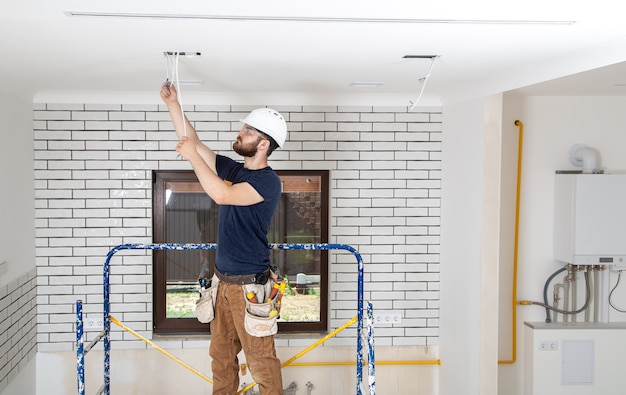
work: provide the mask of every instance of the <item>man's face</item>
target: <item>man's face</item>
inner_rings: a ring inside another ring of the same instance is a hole
[[[263,136],[254,128],[246,124],[240,131],[237,136],[236,140],[233,144],[233,150],[238,154],[245,157],[253,157],[257,152],[258,148],[258,144],[263,140]]]

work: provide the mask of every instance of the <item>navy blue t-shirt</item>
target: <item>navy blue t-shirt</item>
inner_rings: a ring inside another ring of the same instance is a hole
[[[220,205],[219,210],[216,262],[217,269],[224,274],[252,274],[264,271],[270,266],[267,233],[272,217],[279,202],[281,191],[281,181],[277,174],[269,167],[257,170],[251,170],[244,168],[243,164],[221,155],[216,155],[216,168],[218,176],[227,182],[234,184],[247,182],[264,198],[263,202],[248,206]]]

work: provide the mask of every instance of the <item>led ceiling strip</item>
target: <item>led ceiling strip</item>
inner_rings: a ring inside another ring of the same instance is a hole
[[[394,23],[417,24],[462,24],[499,25],[503,24],[508,25],[568,25],[575,24],[577,21],[567,20],[541,20],[477,19],[429,19],[397,18],[356,18],[301,16],[265,16],[243,15],[213,15],[191,14],[172,14],[138,13],[102,12],[80,11],[65,11],[65,14],[70,17],[93,17],[126,18],[169,19],[188,19],[211,20],[256,21],[312,22],[360,23]]]

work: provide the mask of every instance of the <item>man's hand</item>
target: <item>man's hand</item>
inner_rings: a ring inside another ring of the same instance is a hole
[[[196,144],[192,140],[185,136],[183,136],[180,140],[176,147],[176,151],[185,159],[189,161],[199,154],[196,149]]]
[[[162,85],[160,92],[160,95],[164,103],[168,105],[172,104],[177,102],[177,92],[176,88],[172,83],[168,81]]]

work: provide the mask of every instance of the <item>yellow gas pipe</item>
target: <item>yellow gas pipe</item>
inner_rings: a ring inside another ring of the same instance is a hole
[[[340,327],[315,342],[286,361],[281,364],[281,367],[292,366],[330,366],[353,365],[357,362],[322,362],[302,363],[294,364],[293,362],[316,347],[320,345],[343,330],[357,322],[358,316],[355,316]],[[434,360],[432,361],[414,361],[382,362],[376,362],[377,365],[392,364],[400,364],[398,365],[407,364],[433,364],[440,365],[440,360]],[[256,385],[256,382],[252,382],[244,388],[237,392],[238,395],[244,393]]]
[[[377,361],[374,363],[378,366],[383,365],[441,365],[441,361],[438,359],[436,360],[424,360],[402,361]],[[311,367],[334,366],[347,366],[356,365],[356,362],[352,361],[348,361],[344,362],[312,362],[294,363],[290,363],[285,366],[300,367]],[[368,364],[368,361],[364,361],[363,364]]]
[[[509,360],[499,360],[498,364],[513,364],[516,362],[517,354],[517,315],[516,310],[518,305],[521,304],[517,299],[517,283],[518,261],[519,231],[520,196],[521,188],[522,159],[523,137],[523,123],[517,119],[514,124],[519,127],[518,148],[517,175],[516,203],[515,218],[514,250],[513,265],[512,298],[512,358]]]
[[[288,360],[282,363],[281,367],[290,366],[304,366],[308,367],[317,366],[344,366],[355,365],[357,362],[321,362],[299,363],[292,363],[294,361],[337,334],[339,332],[354,324],[357,320],[357,315],[343,325],[298,353]],[[209,383],[213,385],[213,381],[194,368],[169,353],[151,341],[130,328],[113,316],[109,316],[109,320],[114,324],[125,330],[185,368]],[[439,359],[435,360],[394,361],[379,361],[375,364],[382,365],[440,365],[441,363]],[[252,388],[257,382],[253,382],[238,392],[240,394]],[[243,371],[247,366],[243,363],[240,367]],[[364,361],[365,365],[369,362]]]

